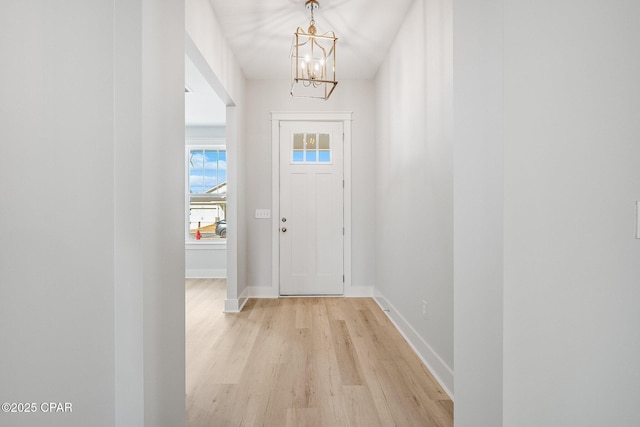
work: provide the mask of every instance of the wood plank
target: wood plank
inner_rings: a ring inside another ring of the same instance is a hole
[[[349,420],[349,425],[354,426],[358,426],[377,427],[382,425],[380,418],[376,409],[375,404],[368,387],[364,386],[343,386],[343,398],[342,402]]]
[[[451,427],[453,423],[453,404],[387,317],[371,298],[303,298],[255,299],[249,300],[240,314],[222,314],[226,288],[224,281],[196,279],[186,281],[187,339],[187,425],[191,427],[230,426],[310,426],[314,427],[405,426]]]
[[[342,385],[362,385],[363,383],[360,372],[359,364],[349,331],[344,320],[335,320],[330,322],[330,326],[333,339],[333,346],[340,374]]]
[[[319,413],[316,408],[290,408],[287,410],[286,427],[320,427],[320,422]]]

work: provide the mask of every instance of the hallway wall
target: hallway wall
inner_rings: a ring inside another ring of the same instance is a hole
[[[457,427],[499,427],[503,425],[503,358],[504,192],[503,55],[503,0],[475,1],[455,0],[453,4],[454,72],[454,214],[454,333],[455,393],[454,417]]]
[[[2,65],[0,147],[0,189],[3,199],[0,209],[0,331],[2,362],[0,369],[0,401],[5,402],[36,402],[58,400],[73,402],[77,411],[61,423],[46,413],[22,414],[0,413],[0,424],[18,426],[45,425],[48,418],[52,425],[93,425],[93,415],[103,419],[95,425],[112,426],[115,420],[114,381],[114,238],[113,71],[113,57],[102,53],[113,49],[112,16],[111,5],[57,5],[43,1],[36,5],[14,2],[0,5],[0,26],[2,30],[2,56],[11,59]],[[95,88],[91,91],[68,90],[77,85]],[[86,53],[74,57],[64,50]],[[68,18],[82,13],[83,21]],[[77,31],[83,31],[83,38],[74,37]],[[8,44],[10,38],[21,42]]]
[[[1,54],[6,60],[0,68],[0,192],[4,201],[0,205],[0,402],[69,402],[73,412],[52,414],[39,409],[37,413],[0,413],[0,426],[180,426],[184,419],[184,232],[184,168],[182,159],[184,151],[184,4],[180,1],[120,0],[102,2],[33,0],[0,2]]]
[[[544,0],[534,3],[523,2],[505,3],[504,48],[505,125],[504,356],[504,425],[585,427],[637,425],[640,419],[640,370],[637,363],[640,352],[640,240],[635,239],[636,217],[635,201],[640,200],[640,55],[638,51],[640,2],[623,0],[585,2],[576,0],[557,2]]]
[[[609,1],[517,2],[458,0],[454,7],[455,151],[455,215],[455,342],[456,384],[455,417],[457,426],[587,427],[636,425],[640,417],[637,397],[640,393],[640,372],[636,364],[640,350],[640,286],[640,240],[634,238],[636,223],[635,202],[640,199],[639,141],[640,127],[640,57],[636,53],[640,30],[634,17],[640,16],[640,3],[623,0]]]
[[[376,78],[376,172],[375,176],[376,208],[376,292],[382,305],[390,309],[390,315],[412,342],[449,391],[453,391],[453,278],[452,95],[451,79],[452,75],[451,2],[442,0],[417,0],[413,5]],[[427,302],[426,319],[422,314],[422,300]]]

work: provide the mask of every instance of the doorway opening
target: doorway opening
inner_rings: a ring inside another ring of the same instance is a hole
[[[227,161],[226,138],[226,106],[188,54],[185,54],[185,223],[185,278],[227,278],[227,233],[226,228],[227,214]]]

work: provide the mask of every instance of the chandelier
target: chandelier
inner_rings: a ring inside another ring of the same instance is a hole
[[[336,46],[337,38],[333,30],[318,36],[313,13],[319,6],[318,0],[307,0],[304,7],[310,11],[311,18],[307,32],[298,26],[294,36],[291,52],[291,97],[299,97],[328,99],[338,83],[336,79]]]

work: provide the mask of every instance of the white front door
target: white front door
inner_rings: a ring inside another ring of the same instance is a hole
[[[343,122],[318,122],[297,121],[293,122],[281,122],[280,135],[280,217],[275,220],[279,222],[280,295],[329,295],[342,294],[344,289],[344,189],[343,177],[344,147]]]

